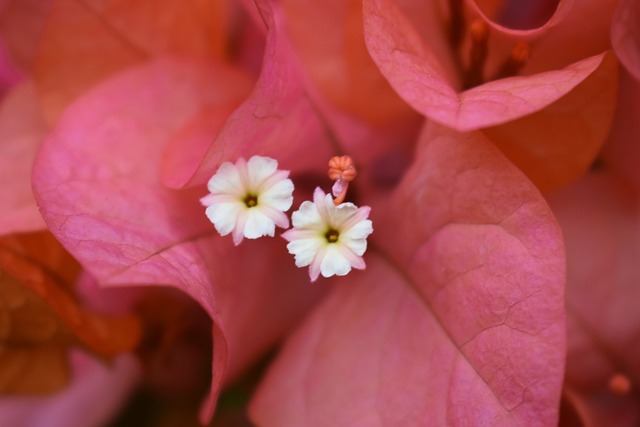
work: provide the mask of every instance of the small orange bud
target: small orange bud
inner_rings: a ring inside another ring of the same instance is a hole
[[[357,171],[353,161],[350,156],[344,155],[342,156],[335,156],[330,159],[328,164],[329,168],[328,173],[328,177],[335,182],[332,191],[334,198],[334,204],[338,205],[344,201],[348,187],[348,183],[353,180],[354,180],[357,175]]]
[[[350,156],[345,155],[343,156],[335,156],[330,159],[329,164],[329,169],[328,174],[329,178],[335,181],[342,179],[343,181],[350,182],[356,177],[357,173],[354,163]]]

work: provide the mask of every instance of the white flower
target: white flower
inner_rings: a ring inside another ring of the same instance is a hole
[[[288,241],[287,248],[290,254],[295,255],[295,264],[299,267],[310,266],[309,273],[312,282],[316,280],[321,273],[323,277],[330,277],[334,275],[342,276],[348,274],[352,268],[362,269],[366,267],[362,257],[367,247],[366,238],[373,232],[372,223],[368,218],[370,211],[369,207],[358,207],[351,203],[341,203],[336,207],[330,194],[326,195],[321,189],[316,188],[312,201],[304,201],[300,207],[292,216],[293,228],[285,232],[282,236]]]
[[[241,158],[234,164],[227,162],[223,163],[207,183],[210,194],[200,199],[201,203],[206,207],[205,213],[222,237],[232,232],[234,244],[238,245],[244,238],[255,239],[266,235],[274,236],[276,225],[283,228],[289,228],[289,218],[283,213],[290,208],[293,202],[292,194],[294,187],[292,181],[288,178],[289,172],[277,169],[277,161],[271,158],[253,155],[248,162]]]

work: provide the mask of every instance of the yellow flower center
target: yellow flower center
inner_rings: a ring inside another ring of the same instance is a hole
[[[258,202],[258,197],[252,194],[248,194],[245,198],[244,201],[245,205],[249,208],[251,208],[257,206]]]
[[[326,240],[330,243],[336,243],[339,239],[339,237],[340,233],[336,230],[332,228],[330,228],[325,234],[325,236]]]

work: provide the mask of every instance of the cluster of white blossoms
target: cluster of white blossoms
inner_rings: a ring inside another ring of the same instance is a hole
[[[205,214],[222,236],[232,234],[234,243],[238,245],[244,238],[253,239],[265,236],[274,236],[276,227],[289,228],[289,220],[285,213],[292,207],[294,184],[288,177],[290,172],[278,169],[276,160],[261,156],[254,156],[247,162],[241,157],[235,164],[224,162],[208,182],[209,194],[202,198],[201,202],[206,208]],[[320,188],[316,188],[312,201],[304,201],[292,215],[293,228],[283,233],[282,237],[288,241],[287,249],[295,258],[295,265],[299,267],[309,266],[310,281],[314,281],[321,275],[325,277],[348,275],[352,268],[365,269],[365,263],[362,257],[367,247],[367,237],[373,232],[372,223],[368,218],[370,207],[358,207],[352,203],[334,200],[330,194],[325,194]]]

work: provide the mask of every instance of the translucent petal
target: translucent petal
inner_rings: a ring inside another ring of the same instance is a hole
[[[309,201],[304,201],[301,205],[299,209],[292,214],[292,222],[294,227],[299,228],[319,228],[323,226],[322,220],[316,204]]]
[[[362,238],[363,239],[345,239],[342,245],[346,246],[350,250],[356,255],[361,256],[366,252],[367,247],[367,243],[366,239]]]
[[[322,239],[318,238],[310,238],[304,239],[293,240],[287,244],[287,248],[290,254],[295,255],[295,263],[297,267],[304,267],[311,264],[324,245]]]
[[[273,208],[282,211],[286,211],[291,208],[293,201],[293,197],[292,195],[294,188],[293,182],[289,179],[286,179],[279,181],[263,192],[259,194],[259,203],[268,205]]]
[[[330,207],[329,205],[327,208],[330,218],[330,222],[332,226],[338,229],[343,230],[344,224],[357,213],[358,209],[353,203],[343,203],[337,206],[333,205],[333,200]]]
[[[242,209],[238,214],[236,218],[236,223],[232,234],[234,245],[238,246],[242,241],[244,237],[245,224],[247,220],[248,215],[247,213],[247,209]]]
[[[257,187],[275,173],[276,173],[278,164],[276,160],[268,157],[258,156],[252,156],[247,163],[247,168],[249,184],[252,190],[258,189]]]
[[[328,209],[331,209],[333,206],[333,199],[330,194],[325,194],[319,187],[315,189],[313,196],[313,202],[315,205],[319,215],[325,225],[329,223],[329,213]]]
[[[347,245],[340,245],[339,249],[341,253],[347,260],[350,264],[352,268],[358,269],[362,270],[366,268],[366,265],[362,257],[358,255]],[[362,249],[362,254],[366,249],[366,240],[362,239],[364,240],[360,241],[364,243],[364,249]]]
[[[321,238],[322,236],[318,230],[310,229],[303,229],[293,228],[286,231],[282,234],[282,237],[289,242],[297,240],[306,239],[312,239]],[[323,245],[325,240],[322,239]]]
[[[277,226],[285,229],[289,227],[289,220],[288,216],[279,210],[273,209],[268,206],[260,206],[260,211],[265,215]]]
[[[364,239],[370,235],[373,232],[372,221],[367,219],[368,220],[363,220],[355,224],[348,229],[341,231],[341,236],[347,241],[358,239]]]
[[[229,234],[234,228],[236,226],[237,220],[242,211],[245,209],[241,203],[219,203],[209,206],[205,211],[206,215],[213,224],[218,232],[223,236]]]
[[[258,238],[267,235],[274,236],[275,232],[275,226],[274,221],[258,208],[247,209],[247,217],[244,229],[244,237],[251,239]]]
[[[321,262],[320,269],[323,277],[330,277],[334,275],[343,276],[347,274],[351,271],[351,265],[347,259],[342,254],[338,247],[331,245],[327,247]]]
[[[215,201],[214,197],[216,197],[212,194],[208,194],[200,199],[200,203],[204,206],[207,207],[213,204]]]
[[[218,193],[240,195],[244,195],[246,192],[237,166],[228,162],[226,162],[221,165],[217,171],[208,182],[208,190],[212,193]]]
[[[321,271],[321,263],[324,258],[324,254],[326,250],[326,246],[323,245],[318,252],[309,267],[309,275],[312,282],[315,282],[319,276]]]
[[[358,223],[362,221],[367,219],[372,208],[365,206],[357,209],[357,210],[352,216],[345,220],[342,224],[342,230],[348,230],[355,226]],[[373,230],[368,233],[370,234]]]

